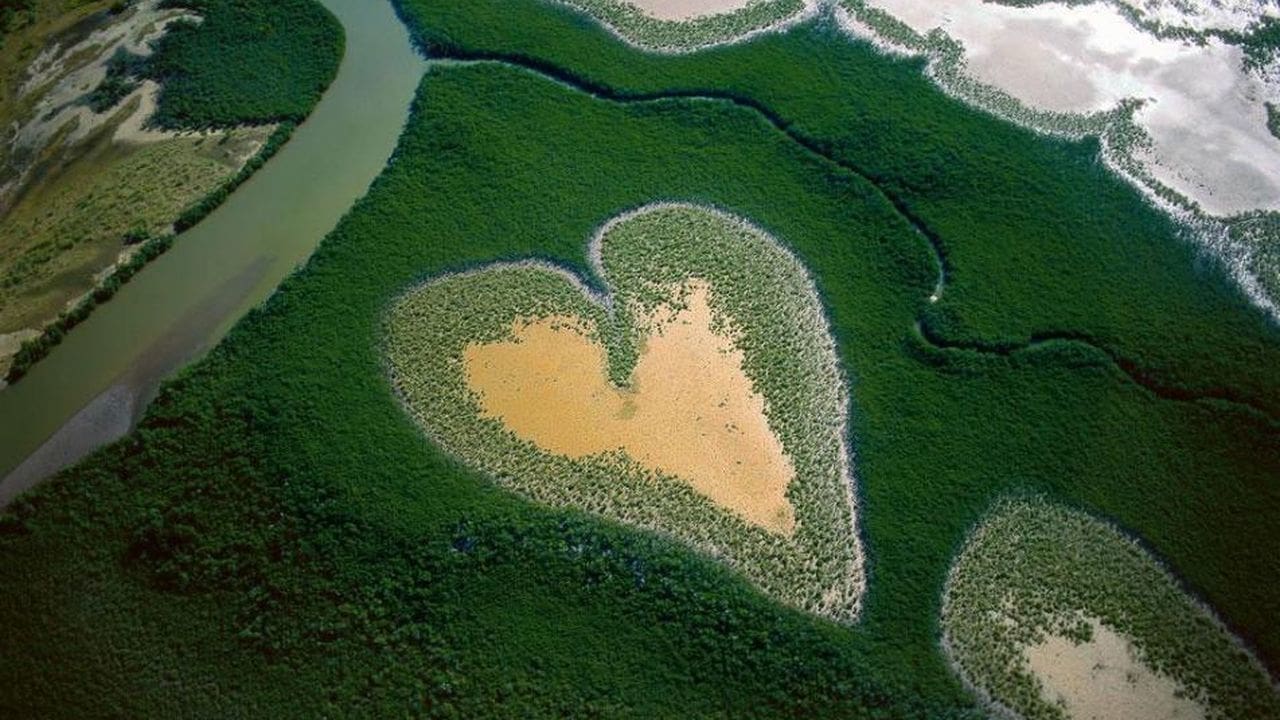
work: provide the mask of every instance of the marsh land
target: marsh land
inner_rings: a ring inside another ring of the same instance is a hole
[[[1091,63],[1087,35],[1100,25],[1146,38],[1135,54],[1251,59],[1276,70],[1268,5],[1193,12],[1199,3],[953,4],[941,20],[924,4],[797,0],[670,7],[595,0],[397,0],[357,45],[369,0],[333,0],[348,35],[345,63],[402,24],[425,61],[339,74],[311,118],[323,124],[330,96],[350,101],[392,76],[413,102],[317,135],[331,144],[304,143],[310,120],[274,159],[0,396],[76,378],[67,349],[106,347],[95,329],[184,294],[162,264],[256,229],[289,192],[250,193],[289,168],[283,188],[321,183],[323,167],[289,159],[323,157],[377,127],[398,144],[349,192],[311,197],[324,213],[282,271],[234,262],[225,302],[188,307],[143,344],[173,342],[160,365],[119,354],[117,374],[144,370],[149,383],[198,355],[150,395],[100,377],[102,407],[128,407],[127,433],[0,511],[0,714],[18,717],[779,717],[1076,720],[1110,712],[1124,717],[1280,718],[1280,329],[1266,285],[1267,183],[1215,190],[1220,207],[1139,173],[1114,144],[1162,110],[1129,106],[1133,93],[1098,95],[1084,108],[1007,74],[1040,40],[1067,43],[1060,61]],[[155,115],[218,128],[225,115],[191,95]],[[247,76],[198,62],[209,97],[228,98]],[[238,35],[202,5],[208,43]],[[1233,156],[1192,151],[1169,162],[1210,160],[1204,179]],[[275,34],[243,67],[272,67]],[[0,412],[0,432],[20,436],[16,415]]]

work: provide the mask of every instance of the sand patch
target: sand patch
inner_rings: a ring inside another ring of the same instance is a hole
[[[718,505],[765,529],[789,536],[795,529],[795,512],[785,494],[795,472],[781,444],[768,425],[764,401],[743,370],[743,355],[729,336],[715,332],[706,283],[689,283],[686,306],[676,310],[664,305],[641,325],[652,329],[643,343],[630,388],[617,388],[608,380],[606,349],[590,337],[592,328],[567,318],[548,318],[515,324],[512,340],[468,345],[463,354],[467,383],[480,397],[482,410],[546,451],[576,459],[621,450],[647,468],[682,479]]]
[[[762,34],[777,31],[814,17],[827,0],[554,0],[592,15],[622,41],[647,51],[665,54],[692,52],[719,45],[745,41]]]
[[[1185,593],[1176,579],[1143,546],[1114,527],[1087,514],[1037,497],[999,500],[991,514],[972,531],[949,573],[941,610],[942,648],[956,671],[995,716],[1045,720],[1165,720],[1171,718],[1280,718],[1280,689],[1267,670],[1203,603]]]
[[[14,357],[21,348],[22,344],[28,340],[33,339],[41,334],[38,330],[29,328],[7,333],[0,333],[0,378],[4,377],[12,364]],[[0,379],[0,391],[7,386],[6,380]]]
[[[146,80],[123,102],[128,103],[137,97],[137,108],[117,126],[111,139],[118,143],[130,143],[141,144],[160,141],[180,136],[179,132],[148,128],[146,124],[156,112],[160,88],[159,84],[151,80]]]
[[[1026,657],[1031,670],[1041,682],[1045,699],[1064,708],[1071,720],[1203,720],[1207,713],[1206,708],[1186,695],[1177,682],[1154,671],[1139,659],[1131,642],[1094,619],[1092,623],[1093,636],[1088,642],[1078,643],[1066,637],[1051,635],[1043,641],[1026,649]]]
[[[5,359],[17,353],[23,343],[38,336],[40,332],[34,329],[24,329],[8,333],[0,334],[0,359]]]
[[[679,21],[736,11],[749,5],[752,0],[628,0],[633,5],[646,14],[658,19]]]

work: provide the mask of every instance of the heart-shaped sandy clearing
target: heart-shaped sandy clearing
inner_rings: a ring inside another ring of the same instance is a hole
[[[754,390],[742,367],[742,354],[727,333],[713,331],[707,284],[692,280],[684,309],[664,305],[644,323],[651,329],[641,347],[629,388],[619,388],[609,382],[605,347],[591,339],[593,331],[566,317],[517,322],[508,341],[469,344],[463,354],[467,383],[478,394],[485,413],[500,420],[515,433],[547,451],[576,459],[620,450],[646,468],[689,482],[696,491],[755,525],[788,535],[794,530],[795,514],[785,493],[794,473],[790,460],[768,425],[763,397]]]
[[[407,293],[390,311],[386,327],[386,350],[394,384],[411,414],[438,443],[512,490],[549,505],[577,507],[617,521],[670,534],[739,570],[770,594],[791,605],[848,623],[856,618],[864,581],[846,442],[846,393],[834,346],[814,288],[801,264],[762,231],[737,218],[707,208],[664,203],[620,216],[603,227],[589,245],[589,256],[609,295],[598,296],[567,271],[538,262],[499,264],[434,280]]]

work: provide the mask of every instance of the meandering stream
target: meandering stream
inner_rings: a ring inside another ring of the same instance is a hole
[[[394,149],[426,64],[413,50],[407,31],[386,0],[320,0],[340,19],[346,34],[346,52],[336,79],[311,115],[285,147],[208,218],[178,238],[173,248],[148,266],[16,384],[0,392],[0,507],[31,485],[130,431],[163,379],[213,346],[245,312],[268,296],[281,280],[305,259],[379,173]]]

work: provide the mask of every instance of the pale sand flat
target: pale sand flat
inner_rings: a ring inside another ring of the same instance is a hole
[[[627,0],[649,16],[662,20],[681,21],[731,12],[748,6],[752,0]]]
[[[1180,696],[1178,683],[1171,678],[1158,674],[1138,659],[1134,648],[1128,640],[1097,621],[1093,621],[1093,638],[1078,645],[1071,639],[1051,635],[1042,642],[1026,649],[1026,657],[1031,670],[1044,687],[1042,697],[1065,708],[1070,720],[1205,720],[1206,708],[1190,698]]]

